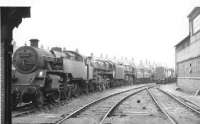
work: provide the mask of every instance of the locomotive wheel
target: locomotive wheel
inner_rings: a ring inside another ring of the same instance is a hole
[[[104,91],[106,89],[105,82],[102,82],[102,91]]]
[[[51,99],[50,97],[51,101],[51,102],[56,103],[58,103],[60,100],[60,95],[59,91],[55,91],[52,95],[51,97],[50,95]]]
[[[96,84],[96,89],[94,90],[98,91],[101,91],[101,86],[99,82],[97,83]]]
[[[107,89],[111,88],[110,87],[110,81],[107,81]]]
[[[72,96],[72,86],[70,86],[72,85],[68,86],[68,88],[65,93],[66,93],[67,99],[71,98]]]
[[[76,97],[80,95],[81,91],[80,92],[80,87],[78,83],[74,83],[73,92],[72,90],[73,96],[75,96]]]
[[[101,91],[102,91],[102,84],[100,82],[98,85],[98,90]]]
[[[36,96],[34,100],[33,101],[34,105],[39,108],[41,108],[44,104],[44,95],[41,90],[38,90],[36,94]]]
[[[87,83],[85,83],[84,91],[87,95],[89,92],[89,84]]]
[[[104,82],[101,82],[100,86],[101,84],[101,91],[104,91]]]
[[[94,92],[95,90],[95,82],[94,84],[91,80],[89,83],[89,92]]]

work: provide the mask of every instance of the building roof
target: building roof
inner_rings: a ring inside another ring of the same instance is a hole
[[[196,17],[196,15],[200,13],[200,7],[196,7],[189,13],[188,18],[190,19],[191,18],[192,19]]]
[[[187,35],[185,38],[175,45],[175,47],[177,47],[185,42],[190,41],[190,35]]]

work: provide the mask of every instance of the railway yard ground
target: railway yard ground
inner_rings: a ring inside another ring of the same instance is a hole
[[[17,116],[16,112],[13,112],[12,123],[46,123],[69,124],[96,124],[100,123],[109,124],[113,123],[114,124],[162,124],[200,124],[200,97],[185,93],[179,90],[177,90],[176,83],[169,84],[161,85],[149,84],[145,85],[143,84],[139,85],[125,86],[112,89],[108,89],[102,92],[97,92],[79,96],[79,97],[64,101],[60,104],[50,105],[47,107],[37,111],[30,113],[24,114]]]
[[[196,96],[192,94],[187,93],[182,91],[176,90],[178,89],[176,85],[176,83],[172,83],[172,84],[161,85],[160,88],[171,93],[176,95],[177,96],[184,98],[187,100],[192,102],[198,105],[200,105],[200,96]]]

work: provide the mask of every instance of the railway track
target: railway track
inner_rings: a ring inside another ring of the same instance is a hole
[[[32,104],[28,104],[21,106],[20,106],[16,108],[12,111],[12,118],[18,117],[25,116],[29,114],[33,114],[37,112],[43,111],[47,111],[53,107],[54,107],[61,104],[62,104],[62,106],[64,101],[60,102],[62,103],[56,103],[52,104],[54,103],[48,103],[50,104],[46,103],[43,107],[39,108],[37,108]],[[141,86],[137,88],[143,87],[144,86]]]
[[[153,100],[162,113],[166,116],[171,124],[199,124],[200,122],[200,110],[188,104],[182,100],[175,96],[158,88],[155,88],[149,89],[148,88],[146,89]]]
[[[104,122],[104,123],[113,124],[121,124],[128,123],[141,124],[147,123],[150,124],[160,124],[162,121],[162,124],[167,124],[169,123],[166,117],[163,116],[162,113],[157,107],[154,103],[154,102],[146,90],[148,88],[144,88],[146,89],[139,93],[138,94],[132,95],[130,97],[123,101],[115,107],[117,109],[115,109],[110,113],[108,117]]]
[[[168,92],[167,93],[175,97],[180,100],[186,104],[187,104],[196,109],[200,111],[200,106],[195,103],[184,98],[180,96],[176,96]],[[166,92],[166,91],[165,90],[165,92]]]
[[[32,109],[28,110],[25,111],[12,113],[12,117],[17,117],[25,115],[36,112],[38,110]]]
[[[80,108],[68,115],[63,117],[63,118],[57,121],[56,124],[60,124],[68,120],[69,119],[85,117],[91,118],[92,116],[94,120],[95,119],[96,122],[94,123],[98,123],[102,124],[107,117],[112,113],[114,109],[118,106],[125,100],[131,96],[140,92],[144,90],[145,90],[146,87],[152,87],[152,84],[151,86],[145,85],[147,86],[142,86],[131,89],[124,91],[113,94],[99,99],[92,102]]]
[[[41,111],[44,111],[51,108],[57,106],[55,105],[59,105],[59,103],[53,103],[55,104],[52,103],[48,104],[46,103],[45,105],[40,108],[38,108],[31,104],[28,104],[24,106],[21,106],[12,111],[12,118],[17,117],[23,116],[34,113]]]
[[[122,123],[115,120],[117,119],[121,120],[131,118],[135,123],[139,122],[140,123],[149,123],[154,124],[158,123],[167,124],[200,124],[200,107],[197,105],[181,97],[178,97],[168,92],[164,91],[159,88],[155,87],[155,85],[145,85],[126,90],[124,90],[107,96],[96,100],[88,104],[83,106],[69,114],[70,113],[66,113],[60,116],[61,120],[53,121],[57,124],[66,123],[82,123],[83,120],[88,119],[88,122],[97,123],[101,124],[106,123],[117,123],[115,122]],[[36,112],[37,110],[33,109],[31,110],[23,111],[12,116],[16,117],[21,116]],[[137,103],[137,100],[141,100],[141,103]],[[132,108],[129,107],[132,106]],[[126,121],[121,121],[124,122]]]
[[[17,117],[21,116],[31,113],[35,112],[33,110],[35,109],[33,105],[31,103],[29,104],[28,104],[21,106],[18,107],[13,110],[12,111],[12,117]]]

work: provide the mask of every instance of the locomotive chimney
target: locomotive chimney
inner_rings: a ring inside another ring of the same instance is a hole
[[[39,40],[37,39],[30,39],[30,43],[32,47],[34,47],[38,48],[38,44]]]

